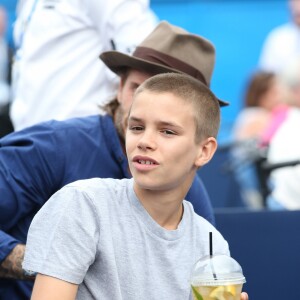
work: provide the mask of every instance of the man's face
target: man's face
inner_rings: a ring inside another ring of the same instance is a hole
[[[136,70],[129,70],[126,76],[122,77],[118,92],[117,98],[120,105],[116,113],[115,120],[115,125],[117,129],[120,136],[124,139],[125,133],[127,126],[127,119],[130,108],[133,100],[133,96],[136,89],[146,80],[152,76],[152,74]]]
[[[135,189],[167,191],[175,189],[180,192],[188,188],[192,181],[196,170],[201,164],[202,148],[201,143],[197,145],[195,141],[195,134],[196,128],[193,115],[193,109],[191,105],[187,105],[181,98],[177,97],[171,93],[154,93],[147,91],[143,91],[136,96],[132,106],[128,120],[128,127],[126,133],[126,148],[130,169],[135,180]]]

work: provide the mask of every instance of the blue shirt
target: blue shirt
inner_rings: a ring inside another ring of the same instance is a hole
[[[42,123],[8,135],[0,140],[0,262],[0,264],[18,243],[25,243],[30,224],[35,214],[52,195],[66,184],[77,180],[97,177],[104,178],[130,178],[127,159],[124,153],[112,120],[110,116],[95,116],[71,119],[64,121],[53,121]],[[196,212],[212,223],[214,223],[213,211],[206,191],[200,179],[197,175],[186,198],[192,203]],[[32,287],[32,282],[0,279],[0,300],[10,300],[29,299]]]

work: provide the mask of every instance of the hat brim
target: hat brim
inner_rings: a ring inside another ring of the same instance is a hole
[[[184,73],[172,68],[171,68],[152,62],[116,51],[106,51],[99,56],[100,58],[110,70],[120,76],[130,68],[143,71],[154,75],[157,74],[172,72],[173,73],[180,73],[184,74]],[[224,101],[217,98],[221,107],[230,105],[229,102]]]

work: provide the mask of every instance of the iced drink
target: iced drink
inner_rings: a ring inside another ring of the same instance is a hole
[[[193,299],[196,300],[240,300],[242,288],[242,284],[237,284],[237,285],[215,286],[197,286],[192,288],[193,292]]]
[[[191,284],[193,297],[194,300],[240,300],[243,283],[245,282],[241,266],[231,257],[224,255],[214,255],[205,257],[197,262],[194,267],[191,280]]]

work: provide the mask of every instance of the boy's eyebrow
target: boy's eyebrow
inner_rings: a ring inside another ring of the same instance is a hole
[[[170,127],[182,128],[182,126],[173,122],[163,121],[159,121],[155,122],[158,123],[160,125]],[[134,116],[130,116],[128,120],[128,121],[139,122],[144,122],[142,118],[139,118]]]
[[[141,122],[142,120],[143,119],[132,116],[129,116],[128,121],[132,121]]]

